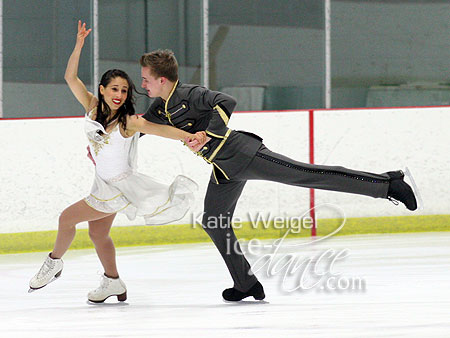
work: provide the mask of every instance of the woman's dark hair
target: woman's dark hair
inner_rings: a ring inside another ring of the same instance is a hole
[[[126,125],[127,115],[135,115],[135,106],[134,108],[135,100],[134,95],[135,87],[133,83],[128,74],[121,70],[117,69],[112,69],[104,73],[101,79],[100,83],[98,87],[98,101],[96,119],[94,119],[98,122],[106,129],[107,125],[114,121],[118,119],[119,123],[121,123],[125,131],[126,129]],[[111,114],[111,110],[104,100],[103,96],[100,91],[100,85],[106,88],[107,86],[113,79],[118,77],[125,79],[128,83],[128,88],[127,97],[123,105],[119,108],[117,112],[114,116],[110,116]]]

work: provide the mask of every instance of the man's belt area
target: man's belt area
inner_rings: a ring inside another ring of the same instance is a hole
[[[207,131],[207,135],[211,137],[211,140],[205,144],[203,148],[196,152],[197,155],[202,157],[205,161],[211,164],[214,160],[217,155],[226,142],[228,138],[232,131],[232,129],[228,129],[224,136],[217,135]]]

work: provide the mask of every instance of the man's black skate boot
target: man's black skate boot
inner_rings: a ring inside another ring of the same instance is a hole
[[[239,301],[247,297],[252,296],[253,296],[255,300],[262,300],[266,297],[265,296],[264,290],[262,284],[258,281],[255,285],[246,292],[244,293],[234,288],[225,289],[222,294],[224,300],[229,301]]]
[[[398,171],[386,172],[390,179],[388,193],[387,198],[392,201],[399,201],[403,203],[409,210],[413,211],[417,209],[417,203],[416,198],[412,189],[404,180],[404,174],[401,170]]]

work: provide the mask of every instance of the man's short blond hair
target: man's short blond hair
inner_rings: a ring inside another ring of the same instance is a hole
[[[143,67],[148,67],[152,75],[156,77],[166,77],[169,81],[176,82],[178,79],[178,63],[172,50],[166,49],[158,49],[158,50],[142,55],[140,59],[140,65]]]

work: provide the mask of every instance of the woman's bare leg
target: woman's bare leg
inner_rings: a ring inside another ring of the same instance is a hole
[[[93,221],[101,219],[111,215],[111,214],[100,212],[89,206],[84,200],[80,200],[63,211],[59,218],[59,222],[57,238],[53,250],[51,254],[51,258],[61,258],[69,248],[75,236],[77,224],[86,221]]]
[[[115,213],[104,218],[89,222],[89,235],[95,246],[96,251],[99,258],[104,269],[106,275],[109,277],[115,278],[119,276],[117,269],[116,260],[116,256],[115,247],[111,238],[109,235],[112,224],[116,215]]]

